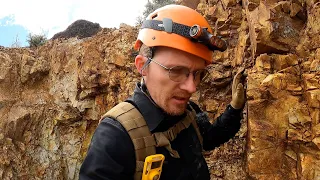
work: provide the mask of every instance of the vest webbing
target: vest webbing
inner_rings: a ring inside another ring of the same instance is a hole
[[[173,126],[164,132],[158,132],[151,134],[146,122],[141,114],[131,103],[125,102],[121,102],[110,110],[105,114],[101,117],[100,121],[107,117],[113,118],[121,123],[128,133],[133,143],[135,151],[136,161],[136,171],[134,177],[135,180],[141,180],[144,162],[145,158],[150,155],[156,154],[156,147],[160,147],[165,146],[170,153],[171,157],[179,158],[178,152],[172,149],[170,144],[182,130],[188,128],[192,124],[200,141],[202,146],[202,137],[199,130],[198,126],[195,120],[195,111],[188,111],[187,115],[184,119]]]

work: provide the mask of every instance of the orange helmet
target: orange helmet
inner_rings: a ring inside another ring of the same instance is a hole
[[[202,31],[206,31],[205,38],[206,40],[208,34],[212,38],[212,30],[205,18],[196,11],[192,9],[185,6],[177,5],[168,5],[158,9],[149,15],[143,23],[136,42],[134,48],[138,51],[142,44],[144,44],[149,47],[160,46],[164,46],[173,48],[177,49],[193,54],[206,60],[206,64],[210,64],[212,61],[213,50],[217,49],[220,50],[219,48],[211,48],[214,46],[208,46],[208,44],[198,40],[190,34],[195,33]]]

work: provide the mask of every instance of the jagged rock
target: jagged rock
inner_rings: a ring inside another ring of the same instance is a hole
[[[44,76],[49,73],[50,67],[48,61],[44,59],[41,57],[37,59],[36,59],[33,57],[27,55],[23,55],[22,58],[21,71],[20,69],[21,78],[21,82],[24,83],[31,79],[34,81],[41,79]]]
[[[12,61],[8,55],[9,54],[5,54],[1,52],[0,53],[0,60],[1,64],[0,69],[0,82],[2,81],[9,76],[10,68],[11,61]]]
[[[181,0],[177,1],[177,4],[183,5],[189,7],[193,9],[196,9],[198,5],[200,2],[200,0]]]
[[[310,65],[310,70],[311,72],[315,72],[319,73],[320,69],[320,59],[316,59],[312,61]]]
[[[320,76],[319,76],[315,74],[302,74],[304,86],[305,90],[310,90],[319,89],[320,87]]]
[[[257,53],[258,54],[275,52],[279,53],[288,52],[293,49],[295,49],[299,42],[299,36],[301,31],[304,26],[304,21],[290,16],[288,10],[283,9],[283,4],[288,2],[281,2],[269,5],[265,4],[264,2],[260,2],[260,5],[252,11],[246,10],[246,14],[248,19],[249,25],[249,33],[251,40],[251,48],[253,49],[253,53]]]
[[[267,97],[265,92],[260,91],[260,85],[263,80],[267,77],[267,75],[259,73],[254,73],[256,72],[249,71],[248,77],[247,80],[247,96],[248,100],[258,99],[262,99],[269,98]]]
[[[312,128],[312,130],[314,137],[319,137],[320,135],[320,124],[318,124]]]
[[[244,80],[248,102],[244,111],[241,129],[234,138],[205,156],[212,179],[240,180],[249,179],[263,179],[314,180],[320,178],[320,69],[320,35],[320,4],[313,0],[299,1],[221,0],[181,1],[186,4],[191,3],[197,4],[197,10],[209,20],[214,32],[228,41],[228,49],[224,52],[214,52],[213,62],[208,68],[210,74],[191,99],[199,103],[200,107],[208,111],[208,116],[213,120],[220,115],[231,100],[231,88],[232,78],[240,67],[246,67],[248,77]],[[79,168],[84,158],[92,136],[102,114],[119,102],[124,100],[131,94],[140,77],[139,73],[135,71],[133,46],[139,29],[122,23],[119,29],[105,28],[98,32],[90,33],[100,28],[96,26],[90,26],[91,31],[78,34],[79,27],[75,29],[71,28],[64,34],[64,38],[49,41],[38,49],[0,47],[0,179],[78,179]],[[93,38],[77,39],[89,36]],[[78,38],[63,39],[77,36]]]
[[[219,107],[219,103],[215,100],[208,100],[205,105],[206,109],[205,107],[206,111],[211,112],[216,112],[217,111]]]
[[[318,89],[316,90],[311,90],[306,92],[307,100],[310,107],[316,108],[320,108],[320,90]]]
[[[298,58],[297,56],[293,54],[287,55],[281,55],[273,54],[270,56],[266,54],[261,54],[261,55],[257,57],[256,61],[255,66],[258,71],[269,71],[270,73],[273,72],[279,71],[289,67],[292,66],[298,65]]]
[[[299,163],[299,168],[301,168],[301,174],[299,178],[304,179],[302,178],[309,179],[318,179],[319,176],[320,178],[320,167],[317,165],[320,163],[317,157],[314,156],[310,154],[306,154],[302,153],[300,155],[299,153],[299,158],[301,161],[301,163]]]
[[[77,37],[81,39],[83,38],[90,37],[98,33],[101,29],[100,25],[97,23],[93,23],[89,21],[83,20],[78,20],[74,22],[69,26],[68,26],[66,30],[62,32],[60,32],[56,34],[52,37],[52,40],[59,38],[68,38]]]

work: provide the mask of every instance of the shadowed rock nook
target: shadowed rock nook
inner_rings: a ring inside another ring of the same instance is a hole
[[[217,117],[231,100],[231,81],[237,70],[242,67],[246,67],[248,76],[245,83],[248,102],[244,110],[241,129],[232,140],[211,152],[205,152],[212,180],[244,180],[248,179],[271,180],[320,180],[320,174],[320,4],[312,0],[289,1],[259,0],[201,0],[197,5],[191,4],[208,19],[217,34],[228,40],[228,48],[224,53],[218,52],[214,53],[214,62],[209,66],[210,78],[203,83],[192,99],[200,104],[201,108],[208,111],[210,118]],[[78,179],[79,169],[85,155],[94,131],[102,114],[119,102],[125,100],[132,92],[136,83],[141,78],[134,68],[133,46],[139,29],[123,24],[117,29],[100,28],[99,24],[94,24],[81,20],[70,25],[66,31],[58,34],[44,45],[35,49],[23,48],[0,48],[0,179]],[[187,6],[192,1],[184,1]],[[77,36],[84,39],[71,38]]]

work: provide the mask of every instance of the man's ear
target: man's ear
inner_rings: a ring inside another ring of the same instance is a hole
[[[141,55],[137,55],[135,59],[135,65],[139,73],[144,76],[145,75],[146,75],[145,69],[143,69],[144,66],[147,60],[147,58]]]

